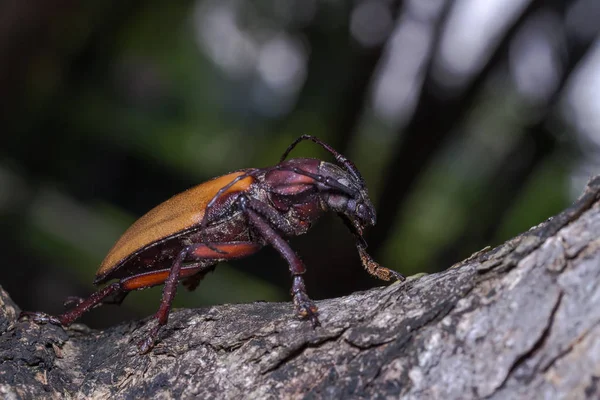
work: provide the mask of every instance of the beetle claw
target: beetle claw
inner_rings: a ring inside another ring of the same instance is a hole
[[[27,319],[39,324],[44,324],[48,323],[61,326],[62,324],[59,318],[40,312],[32,312],[22,311],[18,319],[20,321]]]
[[[297,312],[300,318],[309,320],[314,328],[321,326],[321,324],[318,318],[318,309],[311,301],[311,305],[306,305],[299,308]]]
[[[397,281],[402,282],[406,280],[406,277],[403,275],[393,270],[389,269],[388,270],[391,276],[397,280]]]
[[[313,328],[318,328],[316,327],[321,326],[321,324],[318,318],[318,313],[314,313],[311,312],[310,316],[309,314],[309,318],[312,324]]]
[[[145,354],[151,351],[155,346],[159,330],[161,326],[157,325],[141,340],[137,344],[140,354]]]
[[[302,293],[298,293],[294,298],[294,303],[296,307],[297,313],[298,316],[303,319],[307,319],[311,321],[313,328],[315,328],[321,325],[318,316],[318,308],[310,298],[306,294]]]
[[[139,353],[142,355],[147,353],[151,351],[155,344],[154,342],[154,338],[152,338],[149,336],[145,337],[145,338],[138,342],[137,347],[138,345]]]

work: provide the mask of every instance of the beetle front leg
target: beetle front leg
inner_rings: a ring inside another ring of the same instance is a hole
[[[391,280],[393,278],[399,281],[404,281],[406,278],[401,274],[393,270],[383,267],[373,260],[373,258],[366,252],[366,248],[359,242],[357,242],[357,249],[359,253],[360,258],[364,268],[366,269],[368,273],[382,280],[387,281]]]
[[[344,223],[355,237],[356,241],[356,246],[363,266],[368,273],[382,280],[387,281],[391,280],[392,278],[403,282],[406,278],[401,274],[393,270],[383,267],[372,258],[366,251],[367,244],[362,235],[352,223],[347,216],[340,213],[338,213]]]
[[[250,223],[260,234],[264,240],[272,246],[288,263],[293,279],[292,291],[293,301],[298,315],[302,318],[309,319],[314,327],[321,325],[318,319],[318,308],[308,296],[302,276],[306,270],[305,266],[286,241],[271,227],[267,221],[247,205],[247,199],[245,196],[240,198],[240,205],[248,217]]]

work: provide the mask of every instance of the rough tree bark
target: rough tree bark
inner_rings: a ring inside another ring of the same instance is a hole
[[[19,310],[4,291],[0,292],[0,394],[6,398],[180,398],[420,398],[465,399],[599,398],[600,386],[600,176],[591,180],[584,195],[569,209],[496,248],[480,252],[443,272],[411,279],[403,283],[320,302],[322,327],[312,330],[310,324],[294,319],[291,304],[261,303],[217,306],[203,309],[176,311],[163,331],[160,344],[148,355],[139,356],[135,344],[153,326],[145,321],[127,323],[102,331],[92,331],[79,324],[67,330],[55,326],[16,321]]]

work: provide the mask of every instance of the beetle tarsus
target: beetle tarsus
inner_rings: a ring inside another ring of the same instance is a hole
[[[400,281],[404,281],[405,277],[401,274],[397,272],[387,268],[383,267],[373,260],[371,256],[367,253],[364,247],[359,245],[357,246],[362,264],[369,274],[373,275],[379,279],[386,281],[393,279]]]
[[[46,324],[48,323],[61,326],[62,325],[61,321],[58,317],[43,313],[44,312],[32,312],[22,311],[19,316],[18,320],[21,321],[25,319],[28,319],[38,324]]]
[[[318,316],[318,307],[314,303],[307,295],[307,294],[302,292],[300,293],[295,293],[293,301],[296,309],[297,315],[302,319],[306,319],[312,323],[313,329],[321,325]]]
[[[318,308],[311,299],[307,295],[303,279],[300,275],[297,275],[292,278],[294,278],[292,290],[293,300],[297,314],[302,319],[307,319],[311,321],[313,328],[321,325],[318,318]]]
[[[152,328],[152,330],[143,339],[138,342],[138,347],[140,355],[146,354],[152,350],[155,346],[157,339],[159,331],[162,325],[159,324]]]
[[[406,277],[396,271],[390,269],[384,268],[385,269],[391,274],[391,276],[398,281],[402,282],[406,280]],[[379,267],[382,268],[384,267]]]

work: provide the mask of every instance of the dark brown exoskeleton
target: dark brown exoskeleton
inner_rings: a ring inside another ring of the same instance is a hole
[[[341,217],[356,238],[356,245],[363,265],[369,273],[383,280],[404,279],[403,275],[378,265],[366,251],[366,243],[363,238],[364,228],[375,225],[376,215],[363,179],[354,164],[318,138],[304,134],[290,145],[277,165],[265,168],[240,170],[208,181],[175,196],[151,210],[132,225],[110,250],[96,274],[95,285],[117,280],[87,298],[71,300],[73,308],[56,317],[37,312],[22,314],[40,322],[69,325],[87,311],[103,303],[120,303],[130,291],[164,284],[163,296],[156,318],[158,323],[139,344],[141,353],[147,352],[154,346],[160,327],[167,323],[169,313],[179,280],[190,290],[195,289],[206,274],[214,269],[217,262],[247,257],[266,245],[271,245],[288,263],[293,280],[292,289],[293,302],[299,316],[310,320],[315,327],[319,325],[317,307],[308,296],[302,276],[305,272],[305,266],[284,238],[304,234],[323,212],[334,211]],[[316,159],[304,158],[285,160],[292,149],[302,140],[310,140],[320,145],[334,156],[338,165]]]

